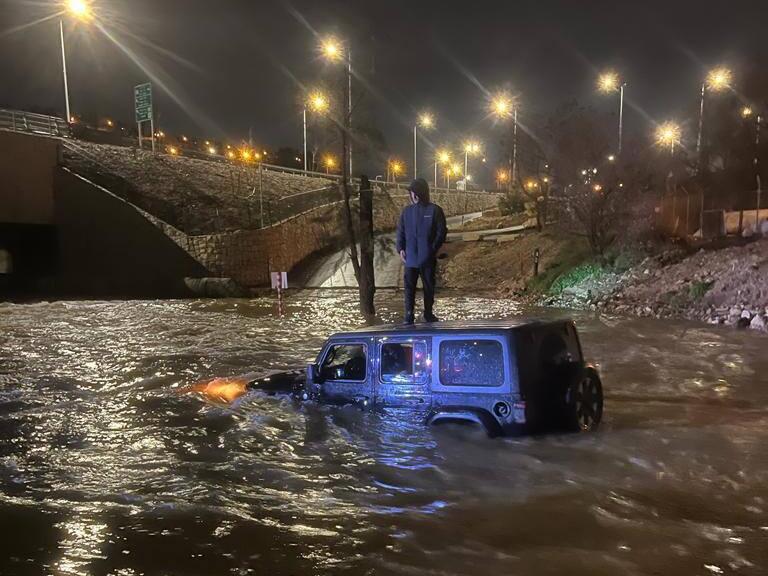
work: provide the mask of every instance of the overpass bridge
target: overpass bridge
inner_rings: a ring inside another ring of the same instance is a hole
[[[138,151],[114,146],[91,145],[62,136],[0,129],[0,290],[24,296],[43,295],[82,297],[180,297],[190,295],[184,278],[227,277],[248,288],[268,285],[270,270],[289,270],[317,254],[342,245],[345,240],[338,180],[269,166],[240,167],[221,162],[165,156],[144,158]],[[378,232],[393,229],[401,207],[409,200],[404,189],[381,187],[375,194],[374,222]],[[495,195],[438,190],[435,195],[449,216],[495,207]]]

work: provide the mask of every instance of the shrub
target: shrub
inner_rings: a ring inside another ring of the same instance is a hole
[[[511,192],[507,192],[499,198],[498,205],[499,210],[502,216],[507,216],[521,213],[525,211],[525,202],[522,194],[513,191]]]
[[[714,283],[714,281],[695,281],[689,285],[689,295],[691,299],[696,300],[700,299],[707,293]]]
[[[603,269],[597,262],[588,262],[571,269],[565,273],[560,275],[552,284],[549,291],[554,294],[560,294],[564,289],[577,284],[587,279],[601,274]]]

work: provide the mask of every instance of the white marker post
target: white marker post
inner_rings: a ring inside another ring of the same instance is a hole
[[[287,272],[271,272],[271,288],[277,290],[278,304],[278,314],[281,318],[284,314],[283,290],[287,288],[288,284],[287,279]]]

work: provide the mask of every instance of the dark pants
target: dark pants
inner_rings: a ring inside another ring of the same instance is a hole
[[[436,262],[434,260],[425,264],[418,268],[404,267],[404,274],[405,306],[405,321],[414,321],[415,296],[418,278],[421,277],[423,290],[424,304],[424,315],[427,319],[433,315],[433,310],[435,286]]]

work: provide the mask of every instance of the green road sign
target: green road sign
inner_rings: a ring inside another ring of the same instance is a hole
[[[135,111],[136,121],[137,123],[152,120],[152,89],[150,83],[145,83],[134,87]]]

